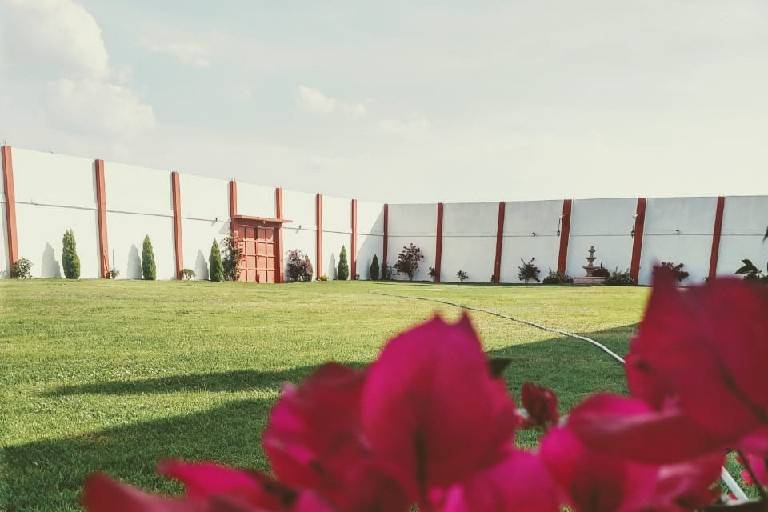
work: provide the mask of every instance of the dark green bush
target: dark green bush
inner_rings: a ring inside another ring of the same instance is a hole
[[[661,267],[671,270],[678,282],[682,282],[684,279],[688,278],[690,274],[686,271],[683,270],[684,264],[680,263],[676,265],[672,262],[662,262]]]
[[[462,282],[463,282],[469,278],[469,276],[465,271],[461,270],[460,269],[457,273],[457,278]]]
[[[540,283],[539,275],[541,270],[534,264],[535,258],[532,258],[527,262],[521,259],[522,265],[517,267],[519,268],[518,276],[519,280],[523,281],[527,284],[529,281],[533,280]]]
[[[241,258],[241,249],[239,241],[231,236],[228,236],[223,239],[223,259],[222,261],[224,273],[224,279],[228,281],[236,281],[239,279],[240,271],[239,263]]]
[[[299,250],[294,249],[288,252],[287,265],[287,279],[291,282],[311,282],[313,275],[313,267],[309,257]]]
[[[76,244],[73,231],[69,229],[66,230],[62,240],[62,265],[65,277],[68,279],[79,279],[80,275],[80,260],[76,250]]]
[[[768,283],[768,273],[765,273],[760,269],[749,259],[743,259],[742,261],[743,265],[735,273],[738,275],[743,275],[745,280],[757,282]]]
[[[142,278],[145,280],[156,280],[156,267],[152,245],[149,236],[146,234],[142,248]]]
[[[407,246],[403,246],[403,247],[394,266],[394,268],[398,273],[407,275],[410,281],[412,281],[418,269],[419,261],[424,258],[419,248],[412,243]]]
[[[573,279],[568,274],[554,271],[550,270],[548,275],[542,279],[542,284],[548,285],[569,284],[573,284]]]
[[[31,272],[32,262],[26,258],[20,258],[11,265],[9,273],[11,278],[20,279],[27,279],[31,278]]]
[[[182,269],[181,273],[184,280],[190,280],[195,279],[196,275],[195,271],[191,269],[185,268],[186,269]]]
[[[630,273],[628,269],[624,271],[619,271],[618,267],[612,272],[611,272],[604,282],[605,285],[614,286],[631,286],[636,284]]]
[[[336,278],[339,280],[347,280],[349,277],[349,268],[347,260],[347,256],[346,247],[342,246],[337,267],[337,274]]]
[[[372,262],[369,269],[369,280],[379,280],[379,261],[377,255],[374,254]]]
[[[221,251],[218,242],[214,239],[210,250],[209,263],[209,280],[213,282],[220,282],[224,280],[224,269],[221,256]]]

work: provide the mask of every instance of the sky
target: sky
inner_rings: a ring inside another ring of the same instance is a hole
[[[204,1],[0,0],[0,140],[11,145],[333,195],[391,202],[482,201],[564,198],[744,194],[768,194],[768,3],[764,0],[617,0],[401,1]]]

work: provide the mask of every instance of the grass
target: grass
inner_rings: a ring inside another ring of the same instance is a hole
[[[623,355],[648,293],[646,288],[631,288],[452,285],[340,282],[255,286],[240,283],[34,280],[26,282],[0,281],[0,437],[3,447],[0,463],[0,511],[76,511],[82,480],[97,469],[146,488],[174,492],[176,485],[154,476],[154,464],[160,458],[212,459],[240,466],[268,469],[258,440],[282,382],[300,380],[319,364],[330,359],[359,366],[373,360],[386,338],[437,311],[455,319],[458,309],[425,301],[390,297],[381,293],[444,299],[497,310],[593,337]],[[533,380],[556,389],[565,409],[595,390],[625,391],[622,368],[601,352],[584,343],[484,314],[471,314],[491,357],[510,357],[514,363],[504,372],[510,389],[516,391],[525,380]],[[533,444],[530,433],[519,437],[520,444]]]

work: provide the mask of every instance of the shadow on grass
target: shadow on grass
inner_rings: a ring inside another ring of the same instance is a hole
[[[266,423],[272,400],[249,399],[232,401],[210,410],[106,429],[71,438],[48,440],[5,448],[7,503],[0,503],[0,509],[14,512],[31,510],[40,511],[76,510],[83,479],[92,471],[103,470],[116,477],[154,491],[176,492],[178,488],[173,484],[156,476],[154,471],[157,460],[172,457],[193,460],[215,460],[235,465],[260,469],[268,468],[260,444],[260,434]],[[625,392],[623,368],[597,349],[583,342],[567,338],[554,338],[543,341],[511,346],[489,352],[490,357],[506,357],[513,361],[504,374],[510,389],[515,395],[524,381],[535,381],[552,388],[558,393],[564,410],[569,408],[590,393],[601,390]],[[291,370],[272,372],[251,370],[189,375],[136,381],[98,383],[64,387],[54,391],[52,395],[95,394],[190,393],[201,391],[246,391],[250,389],[278,389],[284,381],[299,381],[311,372],[314,367],[300,367]],[[634,329],[634,324],[588,334],[622,354],[626,352],[627,340]],[[525,445],[533,442],[523,437],[520,441]]]

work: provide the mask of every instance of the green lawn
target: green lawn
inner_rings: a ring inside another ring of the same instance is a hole
[[[384,293],[443,299],[493,309],[590,336],[623,354],[647,296],[646,288],[489,286],[338,282],[259,286],[240,283],[34,280],[26,282],[0,281],[0,434],[3,446],[0,462],[0,511],[77,510],[78,495],[84,476],[98,469],[149,489],[175,491],[175,486],[154,476],[154,463],[161,458],[212,459],[236,465],[266,469],[259,437],[282,382],[300,380],[319,364],[330,359],[360,366],[372,360],[388,337],[415,322],[428,318],[436,309],[455,319],[458,309],[424,301],[387,297]],[[592,346],[481,313],[472,315],[490,356],[509,357],[514,361],[504,374],[513,392],[526,380],[534,380],[557,390],[566,409],[596,389],[624,390],[623,368]],[[522,445],[534,442],[529,435],[521,436]]]

